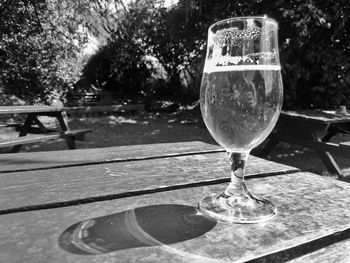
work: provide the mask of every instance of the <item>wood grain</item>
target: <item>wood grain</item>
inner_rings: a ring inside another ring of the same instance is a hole
[[[22,153],[10,154],[0,154],[0,172],[9,172],[24,171],[42,169],[65,167],[87,164],[94,164],[114,162],[166,157],[181,155],[188,155],[200,153],[220,152],[224,152],[223,148],[217,145],[213,145],[197,141],[190,142],[166,143],[140,145],[122,146],[101,148],[83,149],[79,149],[72,151],[63,150],[59,151]]]
[[[62,112],[63,110],[63,108],[61,107],[57,107],[41,105],[26,105],[24,106],[0,106],[0,114],[10,114],[29,113],[49,112]]]
[[[265,257],[274,253],[292,248],[337,232],[341,233],[350,229],[350,198],[350,184],[329,178],[307,173],[292,174],[250,179],[247,183],[251,192],[269,199],[275,203],[278,209],[278,214],[274,219],[262,224],[238,224],[230,225],[219,222],[214,222],[202,217],[195,209],[200,198],[208,192],[221,192],[227,184],[196,187],[143,195],[89,204],[37,211],[0,215],[0,229],[2,237],[0,241],[0,253],[2,262],[54,262],[173,262],[239,262],[253,260],[259,257],[262,263]],[[350,254],[348,250],[339,250],[337,258],[342,259]],[[294,259],[293,254],[277,262]],[[340,249],[349,243],[340,243]],[[331,249],[324,253],[333,253]],[[310,252],[305,250],[305,255]]]
[[[94,165],[89,165],[43,170],[7,173],[0,173],[0,213],[7,213],[19,211],[61,206],[66,205],[74,205],[78,203],[93,202],[126,196],[142,194],[146,192],[163,191],[176,188],[184,188],[202,184],[215,184],[229,181],[230,167],[227,154],[223,152],[214,152],[203,154],[181,155],[171,157],[129,161]],[[299,170],[296,168],[251,156],[248,161],[246,170],[247,178],[257,176],[264,176],[294,172]]]

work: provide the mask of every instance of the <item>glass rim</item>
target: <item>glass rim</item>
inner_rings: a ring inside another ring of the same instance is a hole
[[[278,28],[278,23],[275,19],[271,18],[266,15],[262,15],[260,16],[247,16],[233,17],[221,20],[218,21],[214,23],[210,26],[208,30],[211,31],[212,28],[217,25],[228,21],[243,20],[249,19],[258,20],[267,20],[271,22],[277,26]]]

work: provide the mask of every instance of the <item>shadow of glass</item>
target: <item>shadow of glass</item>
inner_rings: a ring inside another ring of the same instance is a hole
[[[101,254],[124,249],[153,246],[176,243],[188,240],[201,236],[210,230],[216,225],[215,221],[204,216],[194,207],[182,205],[168,204],[141,207],[97,218],[90,219],[76,223],[65,230],[61,235],[59,239],[59,245],[65,250],[74,254],[89,255]]]

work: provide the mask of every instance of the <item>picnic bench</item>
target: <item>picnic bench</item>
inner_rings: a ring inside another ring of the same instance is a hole
[[[253,193],[261,195],[275,203],[278,209],[277,217],[262,224],[228,224],[205,217],[196,208],[199,200],[208,192],[220,192],[228,185],[230,168],[227,155],[220,147],[199,142],[185,142],[75,150],[80,154],[74,154],[70,151],[56,151],[49,155],[42,152],[10,154],[0,155],[0,162],[7,167],[0,174],[0,261],[9,263],[16,262],[160,262],[322,262],[346,262],[350,257],[350,224],[349,201],[350,184],[330,178],[300,171],[296,168],[251,156],[247,164],[247,185]]]
[[[15,126],[19,132],[19,137],[2,140],[0,142],[0,147],[11,147],[11,153],[19,152],[22,145],[56,139],[65,139],[69,149],[75,149],[76,147],[75,140],[84,140],[85,134],[92,131],[91,129],[81,129],[71,130],[67,123],[66,114],[63,107],[41,106],[0,106],[0,115],[26,114],[24,124],[12,123],[5,124],[8,126]],[[58,129],[46,127],[43,122],[38,118],[41,116],[46,116],[55,118],[58,121],[59,125]]]
[[[350,113],[346,113],[340,114],[333,110],[328,111],[324,110],[300,110],[298,111],[282,111],[276,126],[274,132],[270,134],[268,143],[262,148],[258,154],[261,157],[266,157],[274,148],[279,142],[286,142],[299,145],[313,149],[317,152],[320,158],[330,173],[341,175],[341,171],[333,155],[336,154],[342,155],[346,157],[350,157],[350,141],[345,141],[338,143],[330,142],[331,139],[338,134],[350,134]]]

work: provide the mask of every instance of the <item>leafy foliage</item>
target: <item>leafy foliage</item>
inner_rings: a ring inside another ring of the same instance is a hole
[[[69,17],[73,14],[63,10],[50,9],[56,6],[44,1],[37,1],[21,0],[17,1],[3,0],[0,3],[0,62],[0,87],[5,94],[14,95],[31,103],[40,103],[44,102],[49,103],[58,98],[70,84],[77,80],[80,71],[76,70],[75,56],[78,52],[78,48],[75,42],[84,41],[84,36],[77,33],[73,27],[74,23],[69,23]]]
[[[91,22],[88,26],[92,32],[98,32],[98,36],[105,44],[99,48],[96,54],[90,57],[84,66],[83,75],[79,83],[79,89],[91,89],[100,92],[104,90],[111,91],[120,97],[125,99],[129,97],[138,98],[142,97],[146,86],[147,80],[150,76],[151,72],[148,63],[144,58],[146,55],[146,49],[143,43],[140,39],[139,33],[143,31],[139,28],[143,25],[141,14],[135,14],[139,9],[127,10],[125,6],[114,9],[104,8],[95,11],[101,13],[106,19],[99,20],[95,25]]]
[[[287,106],[292,106],[324,108],[338,107],[340,105],[350,105],[350,66],[349,62],[350,56],[350,25],[349,21],[350,9],[350,2],[341,0],[336,1],[320,1],[316,3],[312,1],[288,1],[288,4],[280,7],[284,23],[281,29],[285,33],[281,50],[282,58],[282,64],[284,67],[284,83],[286,90],[286,98]]]
[[[284,107],[289,108],[299,107],[304,108],[333,108],[342,105],[350,105],[350,70],[349,66],[350,52],[350,27],[349,23],[350,3],[346,0],[317,1],[309,0],[283,0],[275,1],[262,0],[246,1],[242,0],[232,1],[221,1],[197,0],[192,4],[188,25],[193,28],[192,33],[197,35],[197,39],[205,39],[206,30],[212,23],[225,18],[237,16],[262,15],[267,15],[277,20],[280,26],[279,31],[280,53],[285,93],[285,100]],[[184,5],[187,1],[179,2]]]
[[[66,0],[41,0],[37,1],[23,0],[14,1],[0,0],[0,66],[1,70],[0,85],[5,93],[13,94],[28,101],[49,100],[53,97],[61,96],[74,85],[84,89],[110,90],[122,97],[137,97],[146,100],[161,97],[187,103],[197,99],[206,48],[207,29],[213,23],[221,19],[237,16],[260,15],[267,15],[277,20],[279,24],[280,55],[285,93],[284,107],[289,108],[335,108],[342,104],[350,107],[350,38],[349,33],[350,2],[346,0],[315,1],[311,0],[280,0],[276,1],[262,0],[223,0],[219,1],[205,0],[181,0],[174,6],[165,8],[162,0],[134,0],[127,5],[121,0],[84,0],[80,1]],[[98,52],[88,60],[86,64],[77,63],[77,57],[86,40],[87,33],[94,35],[102,44]],[[83,75],[77,83],[80,71]]]

